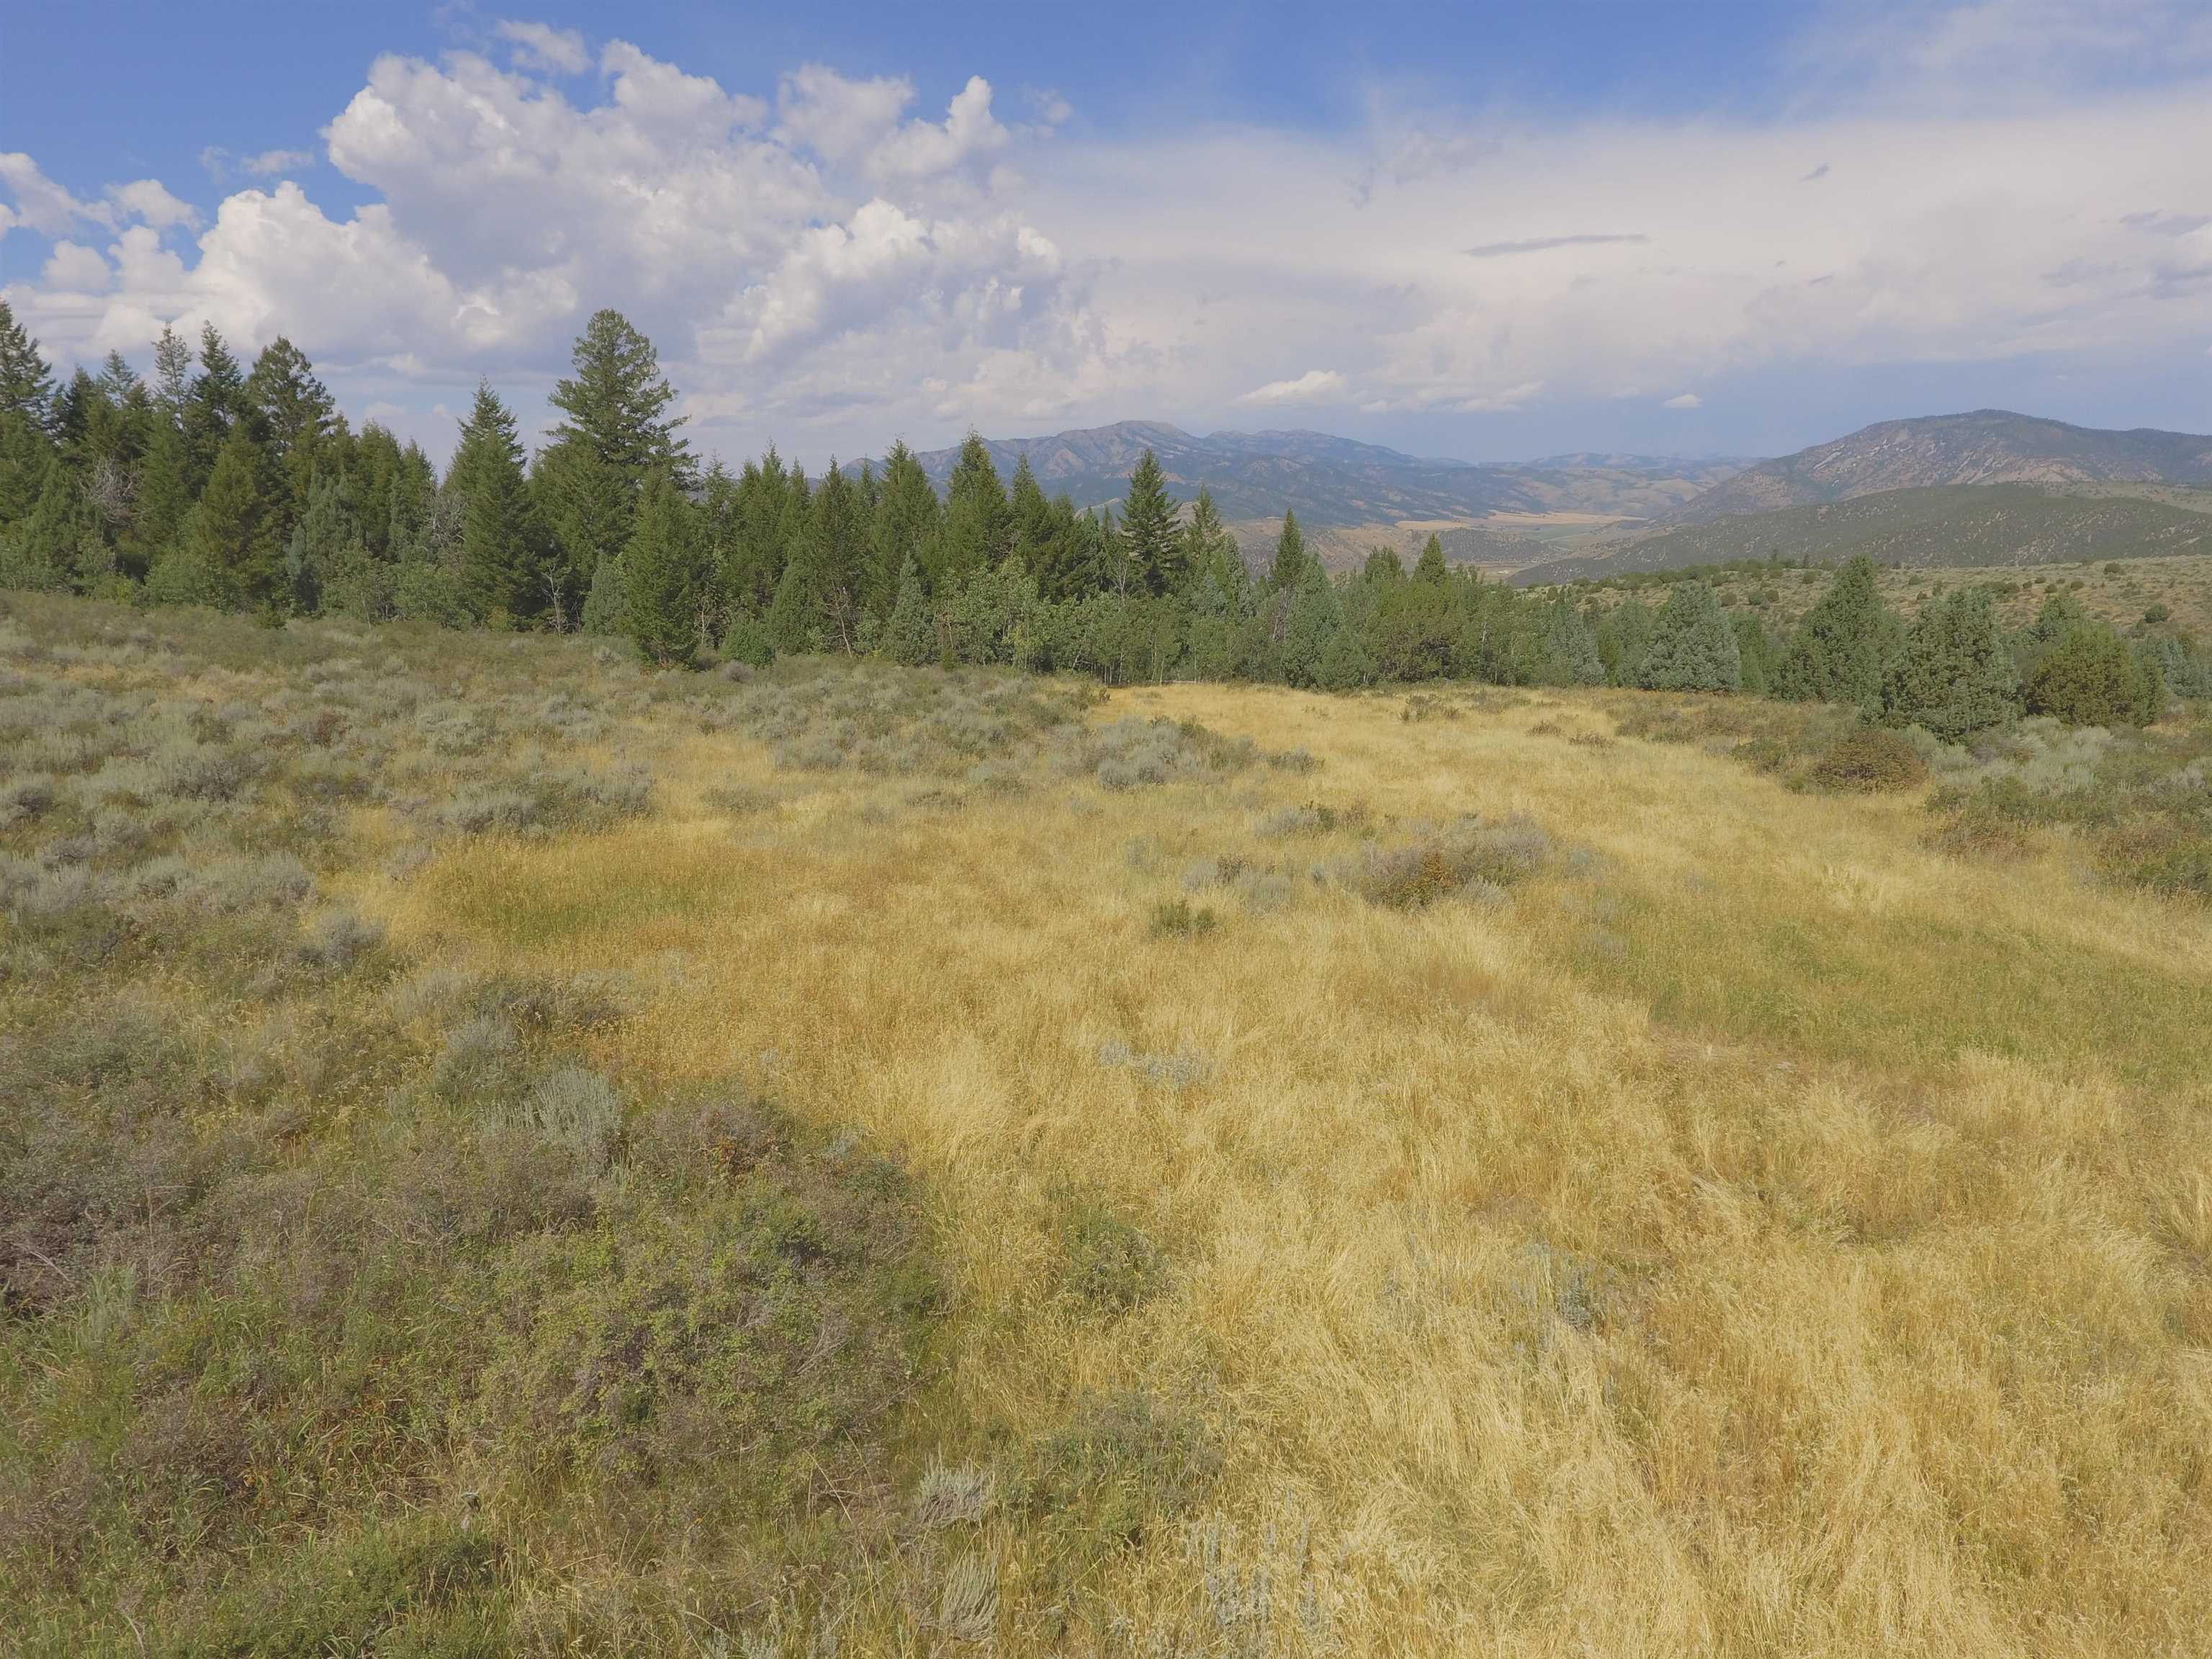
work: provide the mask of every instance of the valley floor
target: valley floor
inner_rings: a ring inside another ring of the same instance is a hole
[[[613,1084],[626,1117],[570,1214],[535,1218],[532,1235],[620,1237],[646,1103],[757,1092],[804,1141],[854,1129],[899,1160],[940,1286],[888,1419],[839,1430],[854,1471],[775,1499],[828,1516],[829,1544],[776,1539],[778,1519],[639,1522],[678,1459],[527,1474],[487,1414],[495,1361],[455,1335],[439,1380],[414,1382],[394,1337],[390,1387],[467,1395],[390,1450],[349,1441],[360,1467],[296,1513],[238,1483],[208,1497],[205,1540],[155,1547],[153,1478],[92,1492],[72,1555],[0,1525],[0,1585],[28,1651],[122,1640],[116,1607],[180,1651],[295,1651],[216,1642],[227,1590],[302,1540],[423,1515],[498,1542],[475,1591],[403,1589],[363,1617],[433,1634],[473,1595],[483,1648],[811,1652],[802,1635],[842,1631],[841,1652],[1557,1654],[2137,1654],[2202,1651],[2212,1613],[2212,931],[2203,910],[2099,884],[2062,837],[1996,864],[1932,850],[1918,798],[1799,794],[1705,747],[1616,735],[1638,694],[1457,690],[1345,697],[1193,684],[1030,708],[1000,679],[804,667],[744,684],[652,678],[574,645],[295,628],[265,650],[243,623],[148,621],[58,601],[13,602],[7,708],[39,688],[202,703],[240,732],[308,730],[322,702],[376,746],[314,854],[315,899],[381,931],[380,978],[209,990],[239,1029],[334,1008],[387,1045],[339,1110],[297,1078],[260,1097],[295,1109],[294,1169],[392,1158],[388,1121],[465,1118],[466,1087],[428,1082],[457,1041],[428,1004],[489,982],[622,985],[625,1017],[574,1027],[564,1057]],[[0,1502],[121,1458],[158,1387],[236,1389],[252,1322],[132,1342],[176,1322],[143,1273],[124,1311],[86,1299],[131,1256],[121,1221],[39,1237],[59,1279],[10,1304],[0,1376]],[[520,757],[520,731],[541,763],[650,779],[643,803],[568,827],[447,811]],[[112,991],[122,969],[35,934],[20,895],[11,918],[19,1054]],[[1378,902],[1377,857],[1440,843],[1466,815],[1511,829],[1520,863],[1420,903]],[[24,882],[75,808],[58,750],[40,761],[60,799],[2,830]],[[201,1143],[241,1118],[219,1089],[181,1113]],[[239,1299],[250,1276],[211,1270],[171,1296]],[[82,1101],[60,1073],[15,1078],[18,1100]],[[436,720],[480,722],[486,739],[441,754]],[[152,964],[137,994],[179,995],[188,971]],[[708,1474],[755,1455],[742,1436],[702,1452]],[[0,1224],[30,1243],[21,1181]]]

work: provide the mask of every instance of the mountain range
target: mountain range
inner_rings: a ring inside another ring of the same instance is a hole
[[[1968,413],[1882,422],[1833,441],[1746,467],[1690,500],[1670,515],[1678,522],[1705,523],[1727,516],[1808,505],[1902,489],[2014,483],[2063,485],[2105,482],[2212,486],[2212,437],[2146,428],[2122,431],[2088,428],[2002,410],[1984,410]]]
[[[1262,556],[1288,508],[1330,564],[1352,565],[1377,544],[1409,553],[1433,532],[1451,559],[1514,573],[1521,582],[1568,580],[1751,557],[1837,559],[1863,551],[1881,562],[1910,564],[1992,564],[2204,550],[2212,520],[2212,437],[2153,429],[2104,431],[1999,410],[1887,421],[1784,457],[1759,460],[1577,453],[1509,464],[1429,458],[1310,430],[1193,433],[1161,422],[1133,421],[1035,437],[984,441],[1003,477],[1024,458],[1048,495],[1068,494],[1080,508],[1115,507],[1144,451],[1156,453],[1175,497],[1188,501],[1204,486],[1251,557]],[[959,451],[943,448],[918,457],[939,489],[948,482]]]
[[[1163,422],[1131,421],[1038,437],[985,441],[1002,477],[1024,456],[1048,495],[1068,494],[1080,508],[1118,503],[1132,469],[1147,447],[1156,454],[1176,499],[1190,501],[1204,485],[1232,526],[1279,520],[1286,508],[1312,529],[1389,529],[1409,525],[1439,527],[1506,515],[1584,514],[1605,520],[1652,518],[1681,506],[1745,463],[1614,455],[1565,456],[1528,463],[1478,463],[1417,457],[1389,448],[1311,431],[1218,432],[1200,436]],[[922,453],[917,459],[941,489],[957,459],[957,448]]]

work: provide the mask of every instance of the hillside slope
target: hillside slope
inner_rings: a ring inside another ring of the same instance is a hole
[[[1161,422],[1133,421],[1042,436],[985,441],[1003,477],[1024,457],[1048,494],[1067,493],[1083,508],[1118,502],[1132,470],[1147,447],[1156,453],[1176,498],[1187,501],[1208,487],[1224,518],[1236,522],[1279,519],[1286,508],[1315,527],[1387,525],[1404,520],[1467,522],[1496,513],[1588,513],[1616,517],[1653,518],[1674,510],[1741,465],[1733,461],[1680,461],[1644,457],[1565,458],[1534,463],[1481,464],[1415,457],[1389,448],[1310,431],[1219,432],[1200,436]],[[959,451],[949,448],[921,453],[923,467],[940,489],[948,481]]]
[[[2009,565],[2148,557],[2212,550],[2212,497],[2204,498],[2205,511],[2120,495],[2083,495],[2029,483],[1899,489],[1813,505],[1736,515],[1610,544],[1603,550],[1534,562],[1515,574],[1516,582],[1535,585],[1754,558],[1832,562],[1863,554],[1879,562],[1921,567]]]
[[[1904,489],[2004,483],[2064,483],[2100,480],[2212,485],[2212,437],[2145,428],[2121,431],[2083,428],[2006,411],[1988,410],[1878,422],[1838,440],[1746,468],[1690,500],[1672,516],[1691,523]]]

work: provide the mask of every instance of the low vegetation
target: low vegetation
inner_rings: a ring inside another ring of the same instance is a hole
[[[2199,1371],[2212,1345],[2206,721],[2169,707],[2147,727],[2018,717],[1954,743],[1828,702],[1461,684],[1333,698],[1261,686],[1139,686],[816,658],[670,675],[586,640],[243,618],[10,595],[0,630],[0,1590],[12,1650],[34,1654],[979,1651],[1232,1656],[1353,1652],[2185,1651],[2212,1616]]]

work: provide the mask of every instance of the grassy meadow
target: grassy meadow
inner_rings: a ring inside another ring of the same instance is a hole
[[[1199,684],[1136,689],[846,663],[659,676],[591,641],[246,621],[9,595],[0,647],[0,1650],[27,1654],[1384,1655],[2197,1654],[2212,1626],[2212,939],[2186,834],[2142,813],[2199,811],[2212,733],[2201,713],[2125,738],[2030,728],[1986,751],[1916,755],[1876,781],[1830,761],[1842,717],[1736,699],[1447,687],[1341,696]]]

